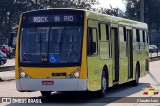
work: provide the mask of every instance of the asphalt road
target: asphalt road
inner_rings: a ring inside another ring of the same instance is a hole
[[[129,84],[125,84],[118,86],[113,87],[108,89],[107,93],[105,98],[101,99],[94,98],[94,95],[83,92],[57,93],[53,93],[51,96],[47,97],[42,97],[40,93],[41,92],[20,92],[16,91],[15,81],[14,80],[10,81],[6,79],[9,79],[14,78],[14,71],[11,71],[3,72],[3,75],[0,71],[0,77],[1,77],[7,80],[3,82],[0,82],[0,97],[24,97],[38,99],[42,99],[40,100],[44,103],[42,104],[16,104],[12,103],[8,104],[0,104],[0,106],[6,105],[11,106],[24,105],[22,106],[28,105],[32,105],[37,106],[35,105],[40,105],[45,106],[43,105],[49,106],[47,105],[63,106],[65,105],[72,106],[78,105],[76,106],[82,105],[89,106],[87,105],[102,106],[106,105],[117,106],[141,106],[149,106],[160,105],[160,100],[159,103],[137,103],[139,102],[131,103],[120,103],[121,101],[126,102],[130,100],[135,98],[127,98],[130,97],[138,97],[136,98],[145,97],[151,99],[154,97],[160,97],[160,66],[160,61],[150,62],[150,74],[142,78],[140,78],[140,83],[138,86],[134,87],[130,86]],[[159,94],[155,95],[153,95],[153,92],[149,92],[146,89],[146,87],[151,87],[155,89],[154,91],[155,91],[159,92]],[[144,95],[144,92],[148,92],[148,94],[149,95]],[[116,98],[119,97],[121,98]]]

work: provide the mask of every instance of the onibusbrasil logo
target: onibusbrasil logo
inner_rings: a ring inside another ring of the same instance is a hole
[[[143,87],[144,92],[143,90],[143,95],[146,95],[151,96],[160,94],[160,85],[155,86],[154,88],[151,86],[146,86],[144,89]]]

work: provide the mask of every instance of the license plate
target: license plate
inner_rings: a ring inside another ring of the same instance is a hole
[[[54,85],[54,82],[52,81],[42,81],[42,85]]]

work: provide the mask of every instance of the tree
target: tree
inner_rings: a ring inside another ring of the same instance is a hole
[[[152,32],[154,30],[159,31],[160,27],[160,7],[159,9],[160,5],[160,0],[144,0],[144,22],[148,24],[150,32],[151,30]],[[140,17],[140,1],[138,0],[125,0],[126,6],[126,14],[127,18],[134,20],[139,21]]]
[[[140,11],[139,5],[139,1],[135,0],[125,0],[126,8],[126,10],[125,15],[126,13],[126,18],[127,18],[138,21],[139,19],[139,9]]]
[[[57,8],[77,8],[86,9],[90,9],[92,4],[94,4],[95,0],[92,1],[88,0],[0,0],[0,36],[7,37],[14,27],[18,26],[19,16],[20,18],[21,13],[27,11],[40,9]]]
[[[99,7],[101,8],[92,8],[91,11],[95,11],[99,13],[110,15],[120,17],[125,17],[125,15],[123,11],[118,8],[110,8],[112,9],[105,8]]]
[[[0,21],[1,19],[0,24],[0,32],[1,34],[0,35],[7,35],[7,31],[8,33],[11,29],[12,18],[13,12],[14,6],[13,8],[14,1],[10,0],[0,0]],[[8,8],[9,7],[11,8]]]

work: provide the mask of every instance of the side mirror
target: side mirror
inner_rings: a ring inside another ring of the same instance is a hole
[[[96,42],[92,42],[92,54],[96,53]]]

